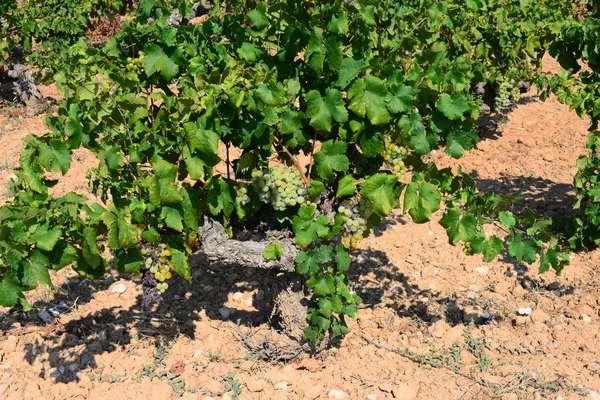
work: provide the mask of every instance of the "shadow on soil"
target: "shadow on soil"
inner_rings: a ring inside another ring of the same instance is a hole
[[[112,352],[131,343],[134,330],[153,339],[157,346],[165,345],[178,335],[182,334],[195,339],[195,323],[204,315],[216,324],[228,320],[241,320],[249,326],[256,326],[270,321],[276,277],[275,272],[256,269],[210,268],[200,258],[193,262],[193,284],[189,285],[182,280],[173,279],[163,301],[156,309],[144,310],[141,295],[137,298],[134,306],[126,310],[117,306],[104,308],[61,325],[58,321],[44,325],[36,312],[23,313],[15,312],[4,315],[0,322],[0,329],[5,331],[17,320],[23,325],[38,324],[44,333],[33,342],[26,344],[26,359],[30,364],[46,360],[51,370],[50,377],[61,382],[78,381],[82,370],[97,367],[96,355]],[[490,322],[482,316],[486,299],[480,302],[455,295],[443,297],[428,289],[421,288],[396,266],[392,264],[384,252],[375,250],[357,251],[357,261],[353,263],[350,272],[352,281],[358,282],[355,288],[364,301],[362,307],[373,307],[384,303],[402,317],[416,318],[428,326],[443,318],[451,326],[470,323],[483,324]],[[479,180],[479,186],[485,192],[493,191],[508,194],[522,193],[522,201],[514,206],[517,213],[525,206],[546,215],[562,215],[572,209],[571,185],[556,185],[548,180],[524,177],[506,176],[494,181]],[[57,308],[66,312],[76,312],[76,306],[91,302],[98,292],[108,291],[117,279],[113,277],[100,281],[89,281],[74,277],[60,287],[51,304],[46,303],[34,304],[40,309]],[[525,267],[504,253],[501,258],[513,265],[512,270],[519,268],[523,271],[508,279],[515,279],[527,290],[547,290],[564,294],[573,292],[573,287],[545,286],[542,281],[524,276]],[[254,292],[251,302],[256,311],[246,311],[224,308],[229,292]],[[402,217],[389,218],[374,234],[378,236],[395,224],[412,223]],[[47,377],[50,371],[41,371],[39,375]]]

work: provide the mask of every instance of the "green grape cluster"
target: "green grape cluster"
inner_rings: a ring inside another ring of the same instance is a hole
[[[126,61],[127,61],[126,69],[130,72],[135,72],[136,74],[140,74],[143,70],[143,59],[145,55],[144,51],[139,51],[138,54],[139,57],[136,58],[128,57]]]
[[[406,167],[404,161],[408,154],[407,148],[398,145],[394,143],[390,137],[384,137],[385,146],[383,155],[385,162],[391,166],[393,171],[399,178],[403,177],[406,173]]]
[[[243,183],[236,186],[236,204],[242,206],[246,205],[250,202],[250,198],[248,194],[248,189],[247,184]]]
[[[149,247],[142,247],[140,251],[141,255],[146,257],[144,267],[153,274],[154,279],[157,280],[156,289],[160,295],[168,289],[168,285],[165,281],[172,278],[172,274],[170,270],[170,266],[167,259],[171,256],[171,253],[164,244],[160,244],[155,250]]]
[[[345,231],[343,232],[341,241],[344,247],[352,249],[357,247],[358,242],[363,239],[364,235],[367,230],[367,220],[360,212],[359,203],[349,200],[344,200],[338,208],[338,212],[342,219],[342,223]],[[363,203],[363,209],[365,206]]]
[[[518,82],[513,79],[508,80],[503,78],[499,79],[499,84],[495,99],[495,110],[500,111],[506,108],[513,102],[518,102],[520,98],[520,91]]]
[[[301,205],[317,205],[313,202],[311,202],[299,171],[297,169],[278,166],[271,166],[270,169],[253,171],[252,176],[254,185],[261,201],[267,204],[271,204],[276,211],[283,211],[290,207]]]

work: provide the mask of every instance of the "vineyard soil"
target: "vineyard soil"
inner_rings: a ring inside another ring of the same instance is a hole
[[[350,321],[352,332],[337,346],[313,358],[285,365],[259,360],[260,354],[247,351],[236,332],[236,320],[242,321],[241,332],[257,332],[248,339],[276,345],[283,338],[268,333],[271,272],[212,269],[194,265],[192,285],[175,281],[165,295],[166,301],[152,312],[141,309],[141,286],[113,274],[102,281],[84,281],[67,269],[54,273],[56,292],[40,289],[28,294],[38,312],[1,311],[0,318],[0,399],[112,399],[170,398],[311,399],[343,398],[352,399],[551,399],[600,398],[600,330],[600,251],[572,255],[572,262],[558,278],[552,272],[541,275],[505,255],[490,264],[463,254],[460,247],[451,246],[442,227],[435,221],[419,226],[395,214],[378,233],[362,242],[353,265],[357,293],[365,300],[357,320]],[[458,162],[438,153],[432,156],[442,165],[459,166],[477,178],[481,190],[524,195],[517,207],[529,206],[545,215],[561,215],[572,211],[574,162],[584,151],[588,124],[553,98],[542,104],[531,90],[509,114],[505,122],[490,118],[482,128],[482,143]],[[27,134],[44,133],[43,117],[21,118],[4,110],[0,115],[0,204],[7,200],[6,186]],[[88,153],[78,152],[68,177],[55,190],[61,193],[72,190],[86,194],[85,171],[96,163]],[[449,368],[439,369],[417,363],[366,341],[365,337],[390,349],[407,350],[426,360]],[[450,370],[455,367],[487,385],[481,385]],[[55,88],[44,88],[44,95],[57,96]],[[531,315],[518,315],[518,309],[531,309]],[[545,69],[557,68],[548,58]]]

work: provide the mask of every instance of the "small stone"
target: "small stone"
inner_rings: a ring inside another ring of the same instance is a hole
[[[367,400],[377,400],[378,397],[377,394],[369,394],[366,396]]]
[[[502,400],[519,400],[517,394],[513,393],[505,393],[502,398]]]
[[[329,390],[328,394],[328,398],[331,399],[335,399],[339,400],[341,399],[345,399],[347,396],[345,392],[341,390],[336,388],[333,388]]]
[[[517,314],[521,315],[522,316],[526,316],[531,315],[532,311],[531,308],[519,308],[517,312]]]
[[[203,355],[203,351],[199,349],[196,349],[192,354],[192,358],[197,358],[202,356]]]
[[[127,286],[125,284],[121,283],[116,285],[111,289],[111,293],[115,293],[119,294],[123,293],[127,290]]]
[[[593,390],[592,390],[588,392],[586,398],[589,400],[600,400],[600,394],[597,392]],[[0,393],[1,395],[1,390]]]
[[[484,265],[480,265],[479,267],[475,268],[475,272],[476,272],[482,275],[487,275],[489,271],[489,267]]]
[[[245,296],[244,295],[242,292],[235,292],[233,295],[233,299],[234,301],[239,303],[243,302]]]
[[[50,378],[57,379],[61,377],[63,375],[57,370],[53,370],[49,375]]]
[[[70,364],[68,368],[70,371],[74,373],[78,371],[79,369],[79,365],[76,363],[72,363],[74,364]]]
[[[483,289],[481,286],[475,285],[470,285],[469,288],[469,290],[474,292],[476,293],[478,293],[484,290]]]
[[[586,323],[590,323],[592,322],[592,318],[589,316],[585,314],[581,314],[580,318]]]
[[[288,383],[286,381],[282,381],[275,384],[274,387],[275,390],[279,390],[286,391],[288,387]]]
[[[230,314],[231,314],[231,310],[230,309],[226,307],[223,307],[218,310],[218,311],[220,315],[224,318],[229,318]]]
[[[52,322],[53,319],[50,313],[44,310],[40,310],[38,313],[38,317],[44,322],[47,323]]]
[[[0,395],[1,395],[7,391],[9,387],[9,385],[7,384],[0,384]]]
[[[232,399],[231,395],[230,395],[226,393],[222,395],[221,399],[224,400],[232,400]]]

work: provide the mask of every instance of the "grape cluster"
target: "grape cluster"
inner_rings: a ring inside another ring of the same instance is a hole
[[[337,209],[342,218],[342,223],[345,230],[342,234],[342,244],[347,248],[356,248],[358,243],[362,238],[367,229],[367,219],[360,212],[360,206],[361,202],[357,203],[349,200],[344,200]],[[366,210],[364,203],[362,207]]]
[[[276,166],[271,166],[270,169],[253,171],[252,176],[254,185],[261,201],[272,205],[275,210],[279,211],[283,211],[290,207],[298,205],[315,205],[310,199],[306,189],[303,184],[302,178],[298,170],[291,168]]]
[[[408,154],[407,148],[396,145],[389,136],[384,138],[385,147],[383,153],[384,161],[391,166],[394,173],[400,178],[406,174],[406,167],[404,161]]]
[[[134,72],[138,75],[143,69],[143,59],[145,55],[144,51],[139,51],[138,54],[139,57],[136,58],[128,57],[126,61],[127,61],[126,70],[130,72]]]
[[[168,285],[165,281],[172,278],[172,273],[168,262],[168,258],[171,254],[164,244],[160,244],[156,247],[151,247],[147,245],[141,247],[140,252],[145,258],[143,269],[143,276],[142,283],[144,291],[144,299],[148,297],[153,299],[149,303],[156,301],[156,297],[162,294],[168,289]]]
[[[499,86],[496,94],[495,101],[495,110],[500,111],[506,108],[513,102],[519,101],[520,97],[520,93],[519,84],[513,79],[508,80],[503,78],[499,79]]]
[[[246,184],[242,183],[243,184],[239,184],[236,188],[236,201],[237,205],[243,206],[249,203],[250,202],[250,198],[248,194],[248,188]]]

